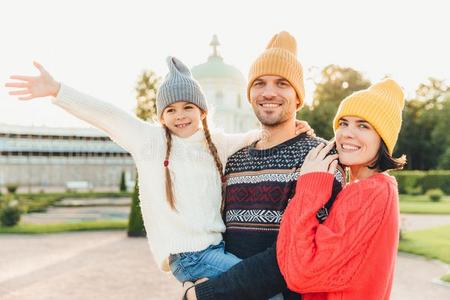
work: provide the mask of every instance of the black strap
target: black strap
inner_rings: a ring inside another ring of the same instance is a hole
[[[317,220],[322,224],[327,218],[331,209],[331,208],[335,201],[337,196],[342,189],[342,186],[336,178],[335,177],[333,181],[332,194],[330,198],[324,206],[317,211],[316,216]]]

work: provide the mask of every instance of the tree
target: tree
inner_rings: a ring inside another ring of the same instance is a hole
[[[416,170],[426,169],[426,156],[428,155],[426,151],[431,151],[429,141],[430,130],[427,125],[423,127],[421,125],[423,118],[425,104],[423,101],[416,99],[411,99],[406,102],[403,114],[402,126],[394,155],[396,157],[405,154],[407,158],[407,169],[418,169]]]
[[[399,138],[397,148],[393,156],[398,156],[402,154],[406,154],[408,162],[407,169],[426,170],[433,169],[439,167],[444,169],[447,165],[448,158],[446,153],[450,145],[450,136],[447,127],[447,123],[450,117],[450,89],[443,81],[431,78],[427,82],[420,84],[416,91],[415,98],[407,100],[403,113],[403,123]]]
[[[449,170],[450,168],[450,147],[447,147],[446,151],[441,155],[439,159],[438,168],[441,169]]]
[[[299,112],[298,117],[309,122],[310,126],[315,129],[316,134],[326,139],[330,139],[334,135],[332,126],[332,122],[340,102],[346,97],[356,91],[364,89],[370,86],[370,81],[364,78],[362,74],[354,69],[337,66],[332,64],[327,66],[321,71],[319,80],[315,81],[316,88],[313,97],[313,103],[309,106],[305,107]]]
[[[131,237],[142,237],[146,236],[146,233],[143,221],[141,210],[139,204],[139,190],[137,177],[136,175],[136,180],[135,185],[134,192],[132,196],[132,204],[130,213],[129,217],[128,230],[128,236]]]
[[[121,172],[120,183],[119,188],[120,192],[126,192],[127,190],[126,180],[125,175],[125,171],[123,171]]]
[[[142,72],[138,79],[135,89],[136,92],[137,106],[135,110],[137,117],[146,121],[151,121],[156,114],[156,93],[161,79],[151,70],[147,70]],[[139,203],[138,177],[136,176],[134,192],[133,192],[131,208],[129,219],[128,232],[128,236],[132,237],[141,236],[145,236],[146,234],[142,218],[142,215]]]
[[[441,107],[438,114],[437,120],[437,124],[433,130],[431,135],[434,145],[437,145],[439,154],[437,161],[437,168],[442,169],[450,169],[450,132],[448,129],[448,120],[450,120],[450,92],[448,86],[445,95],[446,95],[441,103]]]
[[[156,114],[156,94],[161,78],[157,76],[152,70],[147,70],[142,72],[139,78],[135,89],[136,93],[137,102],[137,106],[135,110],[137,117],[143,120],[151,121]]]

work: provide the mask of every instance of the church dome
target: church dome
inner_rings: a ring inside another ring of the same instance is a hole
[[[244,85],[245,83],[245,79],[242,73],[236,68],[231,65],[224,63],[223,58],[218,54],[217,47],[220,45],[216,35],[214,35],[210,45],[213,49],[213,53],[209,57],[207,62],[193,67],[191,71],[195,79],[199,80],[210,79],[218,79],[231,80],[239,84]]]

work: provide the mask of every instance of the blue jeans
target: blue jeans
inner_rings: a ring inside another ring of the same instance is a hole
[[[203,250],[194,252],[186,252],[175,254],[171,254],[169,257],[169,265],[172,273],[179,282],[193,281],[192,282],[204,277],[211,278],[215,277],[226,271],[242,260],[232,254],[225,251],[225,245],[223,240],[219,244],[210,246]],[[282,300],[283,298],[282,294],[278,294],[268,300]]]
[[[187,252],[175,254],[171,254],[169,257],[169,265],[172,273],[179,282],[191,281],[193,282],[203,277],[212,278],[217,276],[226,271],[233,266],[242,260],[230,253],[226,253],[224,247],[224,243],[223,241],[216,245],[211,245],[203,250],[195,252]]]

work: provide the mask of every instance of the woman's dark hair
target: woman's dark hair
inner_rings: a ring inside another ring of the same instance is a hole
[[[376,161],[371,165],[368,167],[371,169],[375,169],[380,172],[383,172],[389,170],[398,170],[403,168],[406,164],[406,157],[407,156],[403,155],[398,158],[394,158],[390,155],[386,145],[383,140],[381,140],[381,144],[378,153]]]

